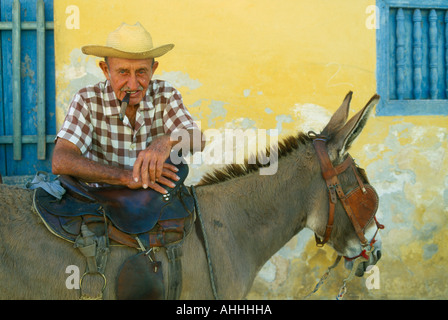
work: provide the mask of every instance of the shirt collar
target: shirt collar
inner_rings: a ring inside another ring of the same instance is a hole
[[[153,105],[154,97],[154,84],[155,84],[153,80],[151,80],[145,95],[142,100],[141,105],[142,103],[142,110],[150,110],[156,107]]]

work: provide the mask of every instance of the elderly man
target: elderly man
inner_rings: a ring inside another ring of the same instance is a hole
[[[108,35],[106,46],[89,45],[82,48],[83,53],[106,58],[99,64],[107,80],[81,89],[73,98],[61,129],[58,134],[52,161],[52,170],[54,174],[70,175],[86,182],[101,183],[126,186],[133,189],[149,187],[161,193],[167,193],[162,185],[173,187],[173,182],[179,179],[176,174],[176,167],[165,162],[169,157],[173,146],[179,143],[176,148],[187,148],[193,152],[202,150],[204,146],[201,132],[183,104],[180,93],[167,82],[151,79],[159,64],[153,59],[163,55],[172,49],[175,45],[169,44],[153,48],[152,37],[140,24],[130,25],[124,23]],[[185,130],[190,138],[179,141],[170,139],[170,135],[179,130]],[[200,143],[193,143],[193,136],[200,137]]]

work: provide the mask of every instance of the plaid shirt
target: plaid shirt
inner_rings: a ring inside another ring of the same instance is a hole
[[[83,88],[73,98],[64,122],[57,136],[71,142],[77,146],[85,157],[103,164],[107,164],[131,170],[140,151],[146,149],[153,139],[161,135],[170,134],[177,129],[190,129],[197,126],[186,108],[183,104],[181,94],[167,82],[159,80],[152,81],[137,111],[134,130],[126,117],[121,122],[119,115],[121,109],[120,104],[109,82],[107,81]]]

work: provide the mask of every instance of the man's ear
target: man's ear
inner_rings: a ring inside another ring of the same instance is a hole
[[[154,63],[152,65],[152,74],[153,76],[159,64],[158,62],[154,60]]]
[[[110,81],[110,77],[109,68],[106,62],[104,61],[100,61],[99,64],[99,66],[103,72],[103,73],[108,81],[109,79]]]

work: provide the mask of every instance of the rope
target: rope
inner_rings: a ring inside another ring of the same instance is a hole
[[[365,255],[361,255],[354,259],[353,266],[349,275],[346,279],[343,280],[343,284],[340,289],[338,295],[336,296],[336,300],[342,300],[347,290],[346,286],[348,282],[352,280],[360,263],[364,262],[369,260],[370,255],[374,248],[373,243],[368,251],[367,249]]]
[[[311,296],[316,292],[318,291],[320,287],[324,284],[330,273],[332,269],[336,267],[339,263],[342,257],[343,256],[338,255],[338,256],[333,264],[327,270],[316,285],[312,292],[311,292],[303,298],[306,299],[307,299]]]
[[[375,216],[375,221],[378,227],[369,245],[370,248],[364,250],[357,256],[350,258],[344,257],[348,261],[353,261],[353,265],[350,273],[348,277],[343,280],[343,284],[340,289],[338,295],[336,296],[336,300],[342,300],[347,291],[347,283],[352,280],[357,270],[360,263],[367,261],[369,261],[370,255],[374,249],[375,238],[379,230],[384,228],[384,226],[378,223]],[[304,297],[304,299],[308,299],[312,295],[322,286],[328,277],[330,273],[331,269],[335,268],[343,256],[338,256],[334,264],[327,269],[327,270],[316,285],[313,291]]]
[[[198,204],[196,192],[194,186],[190,186],[194,198],[195,206],[196,211],[198,215],[204,240],[205,248],[207,259],[209,270],[209,274],[213,293],[215,300],[220,300],[216,289],[214,275],[213,268],[211,260],[209,246],[206,233],[204,224],[200,210]]]
[[[343,284],[340,289],[338,295],[336,296],[336,300],[342,300],[347,291],[347,283],[352,280],[360,263],[370,260],[369,259],[370,254],[373,250],[373,246],[370,250],[366,251],[366,256],[361,255],[354,259],[353,266],[348,277],[343,280]],[[336,267],[340,261],[342,257],[338,255],[335,262],[331,265],[323,275],[319,281],[316,285],[312,292],[311,292],[303,298],[307,299],[320,289],[320,287],[324,284],[328,277],[332,269]]]

